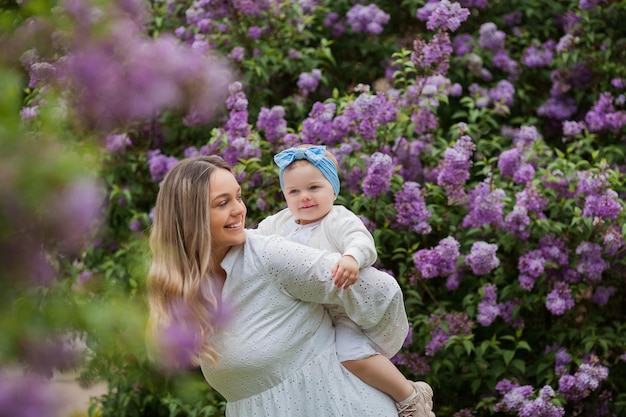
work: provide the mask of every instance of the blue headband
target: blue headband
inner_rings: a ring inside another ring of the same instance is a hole
[[[281,188],[284,192],[283,172],[286,168],[296,160],[306,160],[310,162],[321,171],[325,178],[329,181],[333,188],[335,195],[339,195],[340,185],[336,166],[331,159],[325,156],[326,150],[326,146],[314,146],[307,148],[290,148],[285,150],[274,156],[274,160],[279,168],[279,176]]]

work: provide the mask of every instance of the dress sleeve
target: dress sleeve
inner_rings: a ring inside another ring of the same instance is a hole
[[[396,280],[388,274],[371,267],[363,268],[356,283],[347,289],[342,289],[335,287],[331,273],[332,267],[341,255],[298,244],[277,236],[271,236],[266,242],[260,253],[264,269],[280,289],[294,299],[314,303],[340,305],[345,309],[346,313],[380,349],[385,356],[391,357],[401,348],[408,332],[408,325],[402,292]]]
[[[343,255],[351,255],[356,259],[361,269],[365,267],[371,266],[377,261],[377,253],[374,239],[369,231],[358,216],[344,207],[340,206],[334,208],[333,217],[329,225],[331,229],[327,231],[335,241],[335,246],[341,249]]]

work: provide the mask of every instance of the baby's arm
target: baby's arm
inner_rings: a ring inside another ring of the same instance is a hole
[[[359,269],[370,266],[376,261],[377,255],[374,240],[371,234],[367,229],[359,217],[349,210],[342,206],[336,206],[329,223],[327,229],[331,239],[334,240],[336,246],[341,249],[342,256],[332,271],[335,285],[340,288],[347,288],[355,283],[358,278]]]
[[[346,289],[357,281],[360,267],[355,258],[351,255],[343,255],[335,265],[332,271],[332,275],[334,278],[334,283],[337,287]]]

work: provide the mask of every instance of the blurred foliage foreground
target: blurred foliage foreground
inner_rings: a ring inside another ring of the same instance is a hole
[[[92,402],[91,416],[222,416],[224,400],[207,385],[197,370],[174,367],[181,339],[163,340],[165,355],[154,362],[147,359],[144,337],[145,320],[144,279],[149,258],[146,237],[157,186],[169,168],[184,156],[217,153],[236,167],[249,208],[249,227],[284,206],[271,156],[285,147],[303,142],[326,145],[339,159],[342,188],[338,201],[358,213],[376,238],[380,267],[395,275],[403,288],[412,331],[395,361],[408,378],[427,380],[434,387],[437,416],[616,416],[626,414],[625,216],[626,84],[626,0],[534,1],[341,0],[255,1],[25,0],[0,3],[0,286],[0,417],[52,416],[58,400],[49,392],[48,378],[59,370],[80,369],[82,385],[106,380],[110,392]],[[27,371],[21,379],[2,376],[17,366]]]

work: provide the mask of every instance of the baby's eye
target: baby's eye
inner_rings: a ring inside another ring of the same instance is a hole
[[[320,188],[320,186],[316,185],[314,185],[310,187],[311,190],[315,190]]]
[[[292,189],[294,190],[290,190],[289,193],[290,194],[297,194],[298,192],[298,190]]]

